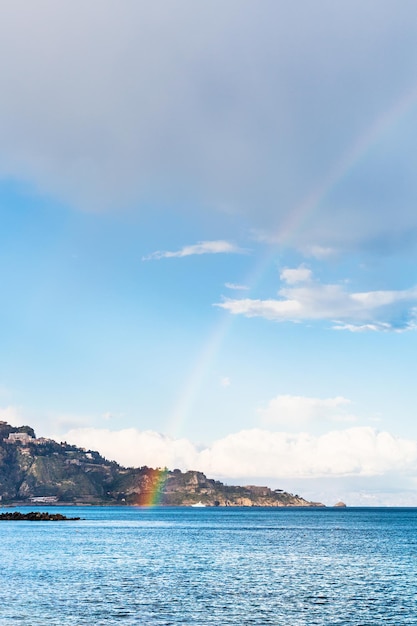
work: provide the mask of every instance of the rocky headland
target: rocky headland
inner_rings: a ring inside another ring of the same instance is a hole
[[[190,506],[198,504],[208,506],[316,507],[324,505],[284,491],[256,485],[234,486],[226,485],[219,481],[207,478],[203,472],[172,470],[144,466],[137,468],[127,468],[104,458],[96,451],[83,449],[66,443],[44,438],[37,438],[33,429],[29,426],[14,427],[4,422],[0,422],[0,494],[1,504],[22,504],[49,505],[64,503],[110,505],[115,504],[138,505],[159,504],[165,506]]]

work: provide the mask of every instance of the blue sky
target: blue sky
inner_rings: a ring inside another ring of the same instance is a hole
[[[0,416],[15,424],[30,423],[37,432],[96,449],[122,463],[200,469],[227,482],[269,484],[331,504],[341,498],[351,504],[416,504],[417,441],[415,375],[417,308],[417,156],[417,47],[415,2],[362,2],[217,2],[90,2],[45,0],[33,7],[21,2],[5,3],[0,28],[0,75],[4,92],[0,104],[0,276],[3,298],[0,314]]]

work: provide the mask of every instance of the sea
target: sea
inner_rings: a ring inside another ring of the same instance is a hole
[[[36,508],[83,518],[79,521],[52,522],[0,521],[0,624],[10,626],[141,625],[145,626],[210,625],[361,626],[417,624],[417,509],[411,508],[202,508],[76,507]],[[14,508],[27,513],[29,508]]]

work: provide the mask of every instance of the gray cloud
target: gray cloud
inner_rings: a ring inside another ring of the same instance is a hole
[[[417,82],[415,22],[417,5],[406,0],[399,6],[384,1],[314,2],[283,3],[273,0],[196,3],[191,0],[150,3],[70,0],[29,3],[16,0],[3,3],[0,30],[0,79],[3,87],[0,105],[0,175],[34,183],[35,187],[84,209],[99,210],[132,206],[146,212],[150,199],[171,204],[186,199],[198,210],[244,214],[252,226],[306,250],[374,244],[376,250],[415,243],[417,220],[414,204],[417,188],[415,173],[416,111],[400,104],[414,101],[412,91]]]

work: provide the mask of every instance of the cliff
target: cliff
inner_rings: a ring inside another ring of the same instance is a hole
[[[82,449],[64,442],[58,443],[50,439],[38,438],[30,426],[13,427],[5,422],[0,422],[0,495],[3,504],[20,502],[36,504],[60,502],[84,504],[123,504],[138,505],[159,504],[169,506],[188,506],[199,503],[209,506],[322,506],[278,489],[273,491],[267,487],[251,486],[230,486],[206,477],[202,472],[159,469],[153,469],[145,466],[138,468],[126,468],[104,458],[96,451]]]

